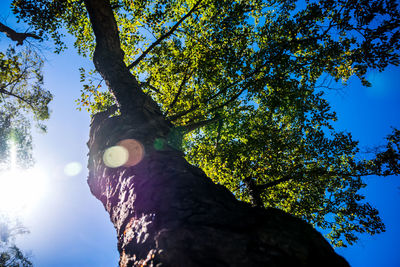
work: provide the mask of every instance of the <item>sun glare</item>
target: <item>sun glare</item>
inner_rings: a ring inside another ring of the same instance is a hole
[[[43,195],[46,186],[44,173],[37,169],[32,169],[24,171],[14,169],[0,174],[0,210],[9,213],[19,213],[24,212],[32,208]]]
[[[25,170],[17,170],[16,153],[15,145],[11,144],[10,151],[10,167],[8,171],[0,172],[0,211],[10,214],[18,214],[27,211],[35,205],[38,200],[42,197],[45,191],[46,183],[46,176],[40,169],[36,168]]]
[[[25,212],[34,206],[43,195],[46,186],[44,173],[35,168],[33,169],[23,171],[14,169],[0,174],[0,210],[9,214]]]

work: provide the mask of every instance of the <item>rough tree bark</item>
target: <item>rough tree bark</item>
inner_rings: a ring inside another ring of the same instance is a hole
[[[235,199],[231,192],[222,186],[214,184],[201,170],[187,163],[181,152],[172,148],[154,149],[155,138],[166,138],[172,126],[161,114],[156,104],[142,92],[137,81],[123,61],[123,52],[120,47],[117,26],[108,0],[84,0],[87,8],[96,38],[96,47],[94,55],[95,66],[104,79],[117,100],[121,111],[121,115],[112,117],[102,116],[96,117],[92,120],[89,143],[89,172],[88,183],[93,194],[104,204],[117,231],[120,266],[315,266],[348,266],[347,262],[341,257],[337,255],[327,241],[307,223],[275,209],[254,208]],[[144,145],[145,156],[139,164],[129,167],[108,168],[104,165],[102,157],[105,149],[125,139],[136,139]]]

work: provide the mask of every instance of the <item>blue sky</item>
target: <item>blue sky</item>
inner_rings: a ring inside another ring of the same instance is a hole
[[[328,98],[338,115],[337,129],[348,131],[352,133],[355,139],[359,140],[361,149],[384,144],[384,137],[391,132],[391,126],[400,128],[400,67],[390,67],[382,73],[376,71],[370,72],[368,76],[373,85],[371,89],[361,86],[358,80],[354,78],[350,82],[349,86],[342,91],[328,93]],[[372,266],[385,266],[389,267],[400,266],[399,242],[400,232],[400,215],[399,211],[400,199],[400,177],[366,177],[368,186],[363,190],[366,196],[366,200],[379,210],[381,216],[386,226],[386,232],[375,236],[361,235],[359,242],[353,247],[337,249],[337,252],[344,256],[353,267]]]
[[[90,60],[80,58],[72,48],[60,55],[46,53],[45,74],[45,85],[54,93],[54,100],[51,104],[51,118],[48,122],[48,132],[44,134],[34,133],[35,148],[34,153],[38,168],[46,171],[46,183],[43,194],[39,196],[36,204],[31,206],[27,212],[21,214],[21,219],[31,232],[18,240],[18,244],[26,251],[31,251],[34,264],[39,267],[75,267],[103,267],[117,266],[118,260],[115,231],[101,203],[92,196],[86,183],[87,145],[90,121],[87,113],[77,111],[75,101],[80,96],[80,88],[78,68],[83,66],[89,69],[92,65]],[[400,93],[399,86],[400,68],[392,67],[383,73],[373,72],[369,74],[374,87],[370,88],[362,87],[356,79],[350,79],[349,86],[340,91],[328,91],[327,96],[338,115],[339,119],[336,125],[338,129],[352,132],[355,139],[359,139],[361,148],[383,144],[385,135],[391,132],[390,126],[400,127]],[[338,253],[342,255],[355,267],[381,266],[390,267],[400,266],[400,254],[398,253],[400,232],[400,215],[399,211],[400,197],[400,177],[367,177],[368,185],[364,191],[367,201],[377,207],[388,230],[384,233],[376,236],[362,235],[360,241],[352,247],[337,249]],[[67,176],[63,169],[71,162],[77,162],[84,168],[75,176]],[[7,1],[1,1],[0,5],[2,18],[6,17],[9,11]],[[8,43],[5,36],[1,35],[0,44],[2,48]],[[12,26],[13,21],[10,16],[5,22]]]

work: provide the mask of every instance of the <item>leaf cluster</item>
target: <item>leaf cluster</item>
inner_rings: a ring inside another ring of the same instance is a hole
[[[43,87],[43,77],[42,72],[43,60],[33,51],[28,49],[17,52],[13,47],[9,47],[6,52],[0,52],[0,105],[10,107],[26,115],[30,112],[33,116],[33,119],[39,122],[49,118],[49,110],[48,105],[52,98],[51,93]]]
[[[388,65],[399,65],[400,14],[397,2],[389,0],[290,1],[232,0],[112,0],[111,4],[118,26],[121,47],[125,55],[125,62],[142,86],[142,90],[158,103],[165,117],[177,127],[184,127],[189,133],[185,136],[184,148],[189,161],[203,168],[214,181],[228,187],[238,198],[258,206],[277,207],[305,219],[321,228],[331,230],[329,236],[335,245],[342,246],[356,242],[358,233],[376,234],[385,230],[375,208],[361,200],[365,198],[358,191],[366,185],[361,177],[374,174],[381,175],[398,174],[398,146],[397,131],[390,137],[387,149],[371,160],[360,158],[358,145],[348,133],[337,132],[333,127],[336,116],[318,88],[326,88],[324,76],[344,83],[355,74],[365,86],[369,86],[366,76],[368,69],[384,70]],[[66,30],[77,38],[75,44],[81,54],[91,56],[96,45],[82,0],[57,1],[14,0],[14,13],[43,34],[54,38],[56,44],[60,45],[62,32]],[[95,81],[82,72],[82,79],[86,81],[79,104],[95,113],[103,110],[113,103],[112,95],[100,91]]]

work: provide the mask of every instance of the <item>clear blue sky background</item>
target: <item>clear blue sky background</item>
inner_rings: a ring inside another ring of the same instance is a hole
[[[101,203],[92,196],[86,183],[87,145],[89,126],[89,117],[87,113],[77,111],[75,101],[80,96],[80,88],[78,68],[82,66],[88,69],[92,66],[91,61],[80,58],[72,48],[60,55],[46,53],[47,61],[45,65],[45,85],[54,93],[54,100],[51,104],[52,114],[48,124],[48,133],[43,135],[35,133],[34,138],[35,148],[34,152],[38,167],[46,170],[48,174],[46,192],[29,212],[22,217],[24,224],[30,229],[31,233],[19,239],[18,243],[24,250],[31,251],[34,264],[39,267],[109,267],[118,265],[118,257],[115,231]],[[370,79],[373,84],[372,88],[363,88],[356,79],[350,80],[349,86],[341,91],[330,91],[327,95],[333,107],[337,111],[339,119],[336,125],[338,129],[352,132],[354,137],[359,140],[362,148],[383,144],[383,138],[392,131],[390,126],[400,127],[400,68],[392,67],[383,73],[371,72]],[[383,266],[388,267],[400,266],[400,214],[399,210],[400,198],[400,177],[381,178],[377,177],[367,177],[368,185],[364,191],[367,201],[377,207],[388,229],[385,233],[374,236],[362,235],[360,241],[352,247],[337,249],[337,252],[345,257],[353,267]],[[64,168],[69,162],[79,162],[83,167],[82,172],[73,177],[65,175]],[[7,18],[9,12],[8,1],[1,1],[0,6],[2,21],[13,27],[14,20],[11,15]],[[8,44],[7,38],[1,34],[0,45],[1,49]],[[25,31],[20,25],[17,29]]]

